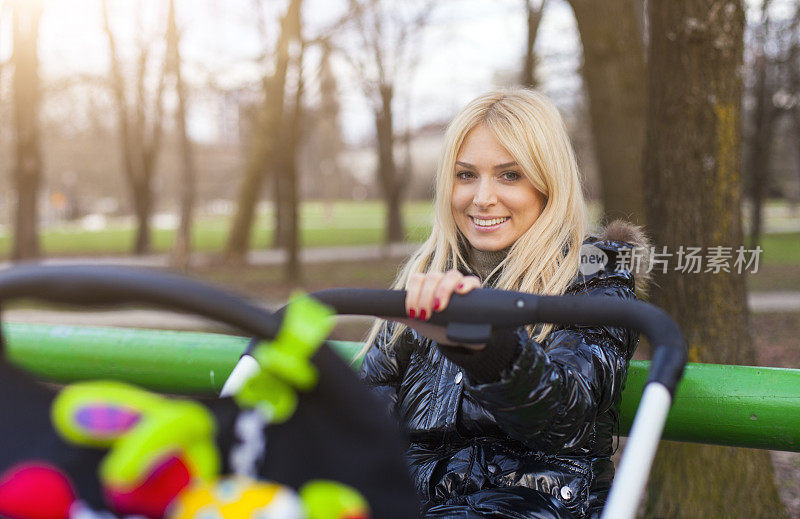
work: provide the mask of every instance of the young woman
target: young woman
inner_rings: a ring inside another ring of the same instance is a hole
[[[407,290],[406,306],[409,318],[401,323],[377,322],[367,341],[361,377],[388,400],[410,438],[409,465],[426,518],[473,517],[543,518],[595,517],[602,509],[615,470],[610,459],[620,397],[630,358],[638,342],[638,334],[618,327],[560,327],[546,324],[496,331],[488,344],[473,346],[449,344],[442,328],[427,323],[433,312],[444,310],[453,296],[483,286],[541,294],[580,294],[636,298],[633,272],[623,268],[621,250],[647,246],[638,227],[615,221],[600,237],[586,236],[587,216],[576,162],[561,116],[549,100],[532,90],[490,92],[469,103],[449,125],[436,178],[435,217],[431,236],[403,267],[393,287]],[[580,267],[581,248],[591,245],[609,260],[597,268]]]

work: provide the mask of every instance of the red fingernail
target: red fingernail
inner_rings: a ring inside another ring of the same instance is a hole
[[[420,312],[420,318],[421,320],[425,320],[426,318],[426,310],[424,309],[423,308]]]
[[[462,281],[457,287],[457,289],[462,289],[464,287],[464,283]]]
[[[413,308],[409,310],[409,315],[411,318],[415,318],[416,312]]]
[[[440,298],[435,298],[434,303],[433,309],[436,310],[438,310],[440,306],[441,303]]]

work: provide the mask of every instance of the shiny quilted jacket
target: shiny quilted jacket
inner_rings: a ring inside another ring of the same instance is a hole
[[[460,517],[559,518],[599,516],[614,475],[612,456],[619,404],[629,361],[638,342],[638,334],[626,328],[569,326],[555,328],[542,344],[530,339],[522,327],[505,337],[518,342],[518,355],[496,382],[477,384],[462,369],[444,356],[434,342],[409,329],[391,349],[385,349],[391,328],[382,332],[366,355],[360,372],[362,379],[380,393],[400,421],[409,438],[408,463],[422,504],[423,517]],[[609,259],[604,268],[590,275],[577,274],[567,293],[635,299],[634,277],[623,259],[632,244],[619,241],[590,238],[585,241],[601,249]]]

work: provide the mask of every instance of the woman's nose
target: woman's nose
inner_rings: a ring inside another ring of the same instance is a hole
[[[474,205],[478,207],[485,207],[493,205],[497,202],[497,198],[494,186],[492,184],[492,180],[483,178],[477,184],[477,185],[473,200]]]

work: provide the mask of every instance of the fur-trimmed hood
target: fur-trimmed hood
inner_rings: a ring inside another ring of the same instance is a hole
[[[642,227],[624,220],[617,219],[608,224],[589,240],[596,246],[603,245],[603,249],[610,248],[617,250],[633,249],[632,255],[636,260],[628,263],[634,267],[630,270],[635,282],[635,290],[638,297],[644,299],[647,295],[651,279],[650,268],[650,242]],[[618,265],[610,265],[608,267],[617,269]]]

